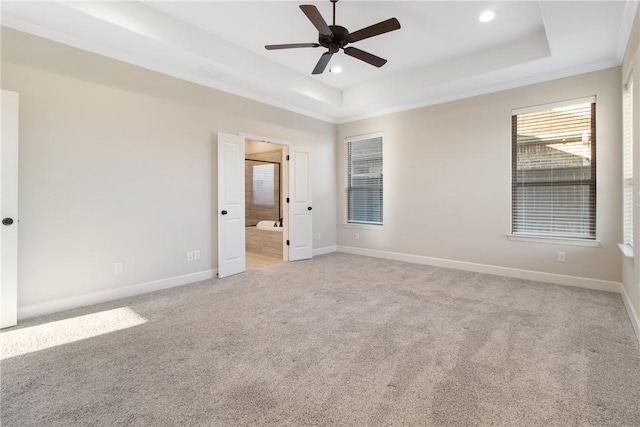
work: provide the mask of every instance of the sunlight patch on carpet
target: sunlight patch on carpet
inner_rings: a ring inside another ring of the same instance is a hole
[[[114,309],[62,320],[0,333],[0,360],[3,360],[63,345],[121,330],[144,324],[148,320],[139,315],[128,307]]]

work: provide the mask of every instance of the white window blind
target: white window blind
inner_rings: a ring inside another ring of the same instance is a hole
[[[269,163],[258,163],[258,161],[249,161],[254,165],[252,166],[253,196],[252,203],[259,205],[267,205],[272,206],[275,202],[275,185],[276,169],[277,164]]]
[[[564,102],[560,104],[543,106],[538,109],[528,109],[524,112],[512,113],[512,234],[548,237],[591,239],[596,239],[596,178],[595,103],[582,100],[575,104]]]
[[[633,177],[634,173],[633,168],[633,140],[632,136],[633,118],[633,82],[631,81],[626,85],[626,89],[623,94],[623,243],[633,247]]]
[[[383,145],[382,136],[369,136],[361,139],[353,138],[347,139],[347,223],[383,224]]]

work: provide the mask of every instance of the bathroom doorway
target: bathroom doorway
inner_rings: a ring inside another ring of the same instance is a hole
[[[245,139],[245,233],[246,269],[257,269],[283,262],[284,258],[284,238],[285,234],[284,209],[284,164],[286,160],[284,146],[268,142]]]
[[[248,141],[268,143],[270,148],[281,148],[279,204],[281,208],[282,227],[275,223],[275,216],[272,232],[282,232],[282,237],[275,238],[282,243],[282,259],[276,261],[297,261],[313,258],[313,227],[311,173],[310,169],[311,159],[311,149],[304,146],[292,145],[287,141],[268,138],[241,133],[237,135],[219,132],[216,144],[218,153],[217,160],[217,174],[218,196],[217,210],[218,246],[218,277],[222,278],[243,272],[247,269],[245,211],[246,188],[245,183],[245,146]]]

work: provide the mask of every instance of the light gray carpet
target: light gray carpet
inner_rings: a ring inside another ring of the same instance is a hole
[[[24,322],[20,327],[1,334],[4,355],[32,352],[7,358],[2,363],[1,405],[2,425],[7,426],[221,425],[359,425],[640,426],[640,350],[619,294],[615,294],[336,253],[305,261],[282,264],[224,279],[218,279]],[[69,324],[75,319],[97,334],[101,326],[94,316],[116,316],[104,322],[107,327],[137,319],[138,325],[33,352],[35,347],[57,343],[46,328],[66,339],[86,333]]]

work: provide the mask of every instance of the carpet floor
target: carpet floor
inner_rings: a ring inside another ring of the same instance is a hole
[[[640,349],[619,294],[609,293],[333,252],[307,261],[284,263],[222,279],[216,279],[26,321],[0,334],[2,348],[1,375],[1,426],[194,426],[301,425],[532,426],[640,426]]]

